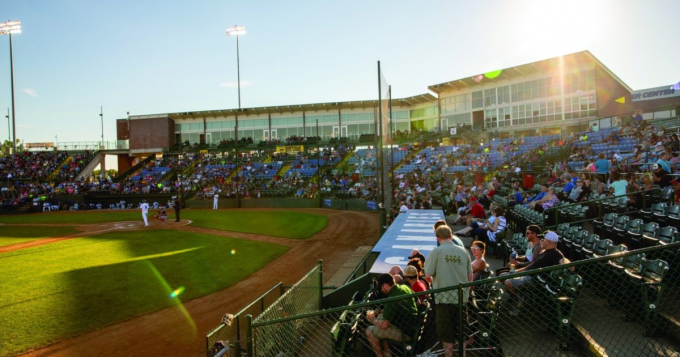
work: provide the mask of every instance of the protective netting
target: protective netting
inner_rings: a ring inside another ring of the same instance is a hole
[[[265,323],[269,321],[319,311],[321,307],[322,290],[321,281],[321,264],[318,265],[286,292],[273,304],[261,314],[253,319],[253,323]],[[304,340],[296,332],[301,329],[308,328],[306,319],[279,324],[265,324],[257,332],[261,338],[253,339],[253,347],[254,355],[263,356],[278,356],[282,351],[286,355],[295,355]]]
[[[592,247],[565,245],[558,247],[574,262],[509,275],[495,276],[493,272],[486,272],[482,280],[467,284],[385,299],[380,287],[368,286],[344,306],[325,311],[254,323],[251,331],[254,356],[370,356],[377,350],[389,349],[393,355],[444,356],[462,356],[465,348],[467,356],[487,355],[508,356],[564,356],[591,355],[630,356],[673,356],[679,349],[678,330],[680,318],[680,286],[678,282],[680,243],[660,245],[628,252],[624,245],[615,245],[605,241]],[[521,246],[514,246],[510,238],[507,248],[520,250]],[[380,315],[390,322],[382,326]],[[382,314],[371,315],[377,309],[382,309]]]
[[[379,65],[379,84],[380,92],[378,116],[378,129],[376,133],[378,140],[378,146],[380,150],[379,160],[381,173],[382,202],[388,211],[392,204],[392,187],[390,174],[390,170],[392,162],[390,156],[390,150],[392,143],[390,111],[391,89],[382,72]]]

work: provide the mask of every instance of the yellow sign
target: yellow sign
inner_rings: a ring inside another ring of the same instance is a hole
[[[50,148],[54,147],[54,143],[48,142],[43,142],[39,143],[26,143],[25,146],[27,148]]]
[[[448,137],[444,137],[442,140],[442,145],[446,146],[450,146],[451,144],[451,139]]]
[[[276,152],[279,153],[294,153],[303,152],[304,150],[304,146],[302,145],[293,145],[289,146],[277,146],[276,148]]]
[[[208,154],[208,150],[200,150],[199,153],[204,154]]]
[[[621,104],[625,104],[626,100],[625,102],[625,96],[623,97],[618,98],[614,101]]]

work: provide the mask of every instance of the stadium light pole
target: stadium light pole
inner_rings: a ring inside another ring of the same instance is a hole
[[[100,106],[100,114],[99,114],[101,122],[101,144],[100,149],[101,151],[104,145],[104,136],[103,117],[103,106]]]
[[[241,108],[240,84],[240,66],[239,43],[239,35],[245,35],[246,31],[244,26],[240,26],[236,25],[236,26],[226,29],[226,35],[229,36],[236,35],[237,59],[237,76],[238,98],[238,105],[239,111]]]
[[[0,35],[9,35],[10,55],[11,86],[12,119],[13,124],[12,127],[12,136],[13,152],[16,153],[16,131],[15,110],[14,89],[13,66],[13,53],[12,38],[12,34],[20,34],[21,30],[20,21],[9,21],[0,23]]]
[[[11,135],[10,118],[10,110],[11,109],[7,108],[7,115],[6,115],[8,126],[8,141],[12,140],[11,139]]]

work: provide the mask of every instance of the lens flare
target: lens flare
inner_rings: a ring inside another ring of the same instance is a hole
[[[165,294],[169,294],[176,308],[183,314],[190,329],[192,336],[196,336],[197,330],[196,325],[193,319],[178,297],[185,289],[184,287],[180,287],[173,291],[171,287],[162,275],[158,270],[152,263],[145,259],[144,262],[158,280],[158,282],[162,285],[162,289],[165,290]]]
[[[495,70],[497,71],[493,71],[485,73],[484,76],[490,79],[493,79],[499,76],[502,72],[502,70]]]
[[[174,298],[178,297],[185,291],[185,287],[181,286],[180,286],[172,292],[169,296],[170,298]]]
[[[481,74],[479,75],[477,75],[473,77],[471,78],[478,83],[482,81],[484,77],[485,76]]]
[[[233,255],[236,254],[236,250],[235,249],[231,249],[230,253]]]

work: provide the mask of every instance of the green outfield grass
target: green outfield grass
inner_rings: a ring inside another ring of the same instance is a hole
[[[131,232],[114,232],[92,237],[83,237],[28,249],[1,254],[0,259],[0,356],[7,356],[163,308],[176,305],[177,313],[184,314],[178,299],[170,297],[171,291],[181,286],[186,288],[180,300],[185,301],[221,290],[243,279],[285,252],[289,248],[278,245],[170,230],[155,230]],[[184,324],[188,334],[205,332],[195,331],[189,316],[185,314]],[[223,311],[216,311],[216,324]]]
[[[266,235],[286,238],[303,239],[309,238],[327,226],[327,217],[323,215],[289,211],[262,211],[258,212],[235,210],[187,210],[181,212],[181,218],[191,220],[194,226],[223,230]],[[35,214],[0,216],[0,223],[51,223],[84,224],[125,221],[141,221],[141,213],[137,211],[91,211],[87,212],[58,212],[42,214]],[[174,212],[169,210],[170,219],[174,217]],[[152,209],[150,216],[156,213]]]
[[[264,211],[258,212],[233,210],[229,211],[217,211],[208,210],[204,211],[189,211],[182,214],[182,218],[193,220],[191,225],[222,230],[298,239],[306,239],[312,236],[327,226],[327,217],[323,215],[288,211]]]
[[[38,239],[50,237],[57,237],[70,235],[79,232],[73,227],[60,226],[58,227],[28,226],[17,226],[13,227],[7,226],[2,226],[0,229],[0,247],[15,244],[21,243]]]

